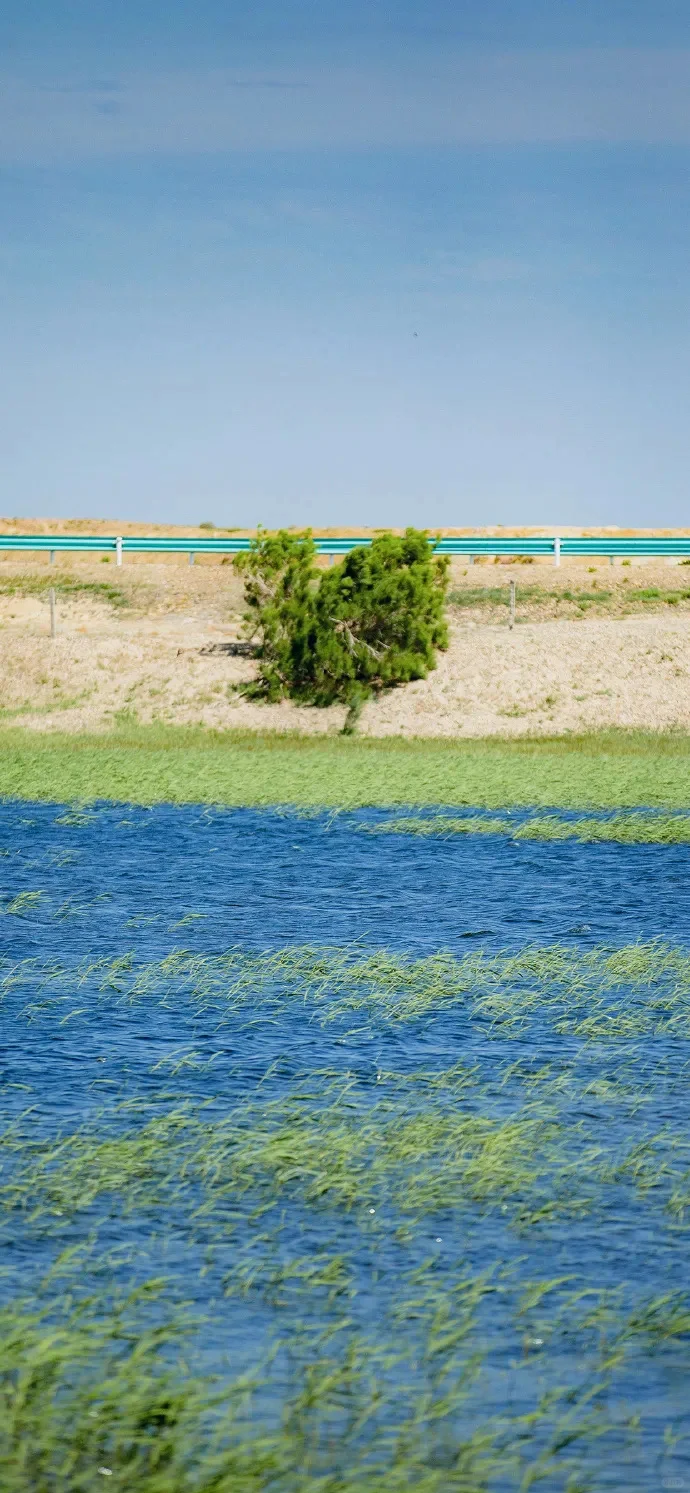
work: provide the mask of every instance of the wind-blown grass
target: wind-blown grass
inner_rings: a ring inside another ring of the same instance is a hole
[[[382,951],[305,946],[264,953],[235,949],[220,955],[195,954],[181,947],[161,960],[139,962],[133,953],[67,965],[37,960],[0,962],[0,1000],[8,1000],[18,988],[24,997],[16,1015],[64,1020],[72,1005],[95,1014],[128,1006],[189,1008],[198,1013],[213,1012],[216,1019],[247,1018],[269,1022],[277,1015],[299,1016],[329,1025],[361,1017],[371,1021],[406,1022],[454,1011],[473,1019],[519,1030],[533,1012],[569,1031],[580,1016],[609,1022],[613,1033],[617,1021],[634,1023],[649,1035],[669,1029],[684,1035],[690,1020],[690,954],[656,939],[613,949],[597,947],[585,951],[568,945],[528,946],[516,953],[485,953],[482,949],[458,958],[444,952],[417,959]],[[35,893],[25,893],[5,910],[18,916],[38,905]]]
[[[359,826],[362,831],[372,834],[397,834],[444,838],[460,835],[506,835],[515,840],[574,841],[584,844],[606,843],[631,844],[690,844],[690,815],[646,815],[638,812],[604,819],[587,818],[565,820],[554,815],[545,815],[516,822],[506,818],[489,818],[474,816],[459,818],[439,814],[427,817],[402,817]]]
[[[462,1490],[529,1487],[538,1474],[549,1489],[577,1476],[596,1486],[599,1438],[616,1459],[635,1420],[623,1403],[630,1374],[653,1374],[651,1354],[681,1352],[690,1331],[690,1306],[682,1292],[614,1291],[562,1272],[551,1278],[490,1266],[478,1271],[451,1257],[440,1274],[438,1248],[423,1256],[415,1246],[431,1214],[446,1234],[454,1211],[507,1209],[530,1238],[534,1231],[600,1208],[608,1188],[620,1209],[620,1181],[647,1197],[665,1158],[651,1142],[614,1161],[537,1110],[501,1122],[446,1107],[438,1074],[427,1077],[424,1109],[406,1113],[401,1090],[359,1114],[352,1088],[342,1083],[327,1096],[303,1091],[269,1106],[246,1108],[225,1121],[178,1111],[110,1138],[78,1131],[47,1145],[9,1137],[15,1172],[0,1201],[16,1238],[21,1219],[39,1241],[84,1217],[92,1242],[60,1253],[34,1299],[21,1299],[0,1311],[0,1472],[11,1491],[91,1489],[105,1476],[123,1490],[291,1490]],[[100,1258],[93,1245],[98,1216],[101,1233],[148,1223],[139,1250],[167,1217],[185,1230],[185,1256],[218,1278],[215,1325],[182,1305],[163,1274],[124,1291],[117,1286],[117,1251]],[[256,1320],[271,1320],[247,1363],[210,1361],[200,1347],[223,1315],[230,1325],[245,1301]],[[355,1234],[317,1235],[306,1222],[332,1210],[354,1216]],[[285,1240],[286,1212],[298,1200],[303,1210],[302,1239]],[[506,1350],[513,1355],[512,1406],[506,1406],[499,1365]],[[381,1259],[395,1253],[397,1267],[381,1276]],[[375,1327],[366,1321],[378,1296]]]
[[[134,802],[221,803],[237,805],[366,806],[460,805],[503,810],[511,806],[582,809],[639,807],[687,809],[690,797],[690,738],[684,733],[603,732],[591,735],[509,741],[366,739],[208,731],[201,728],[123,727],[98,735],[43,734],[6,728],[0,738],[0,796],[60,802],[107,800]]]
[[[121,812],[81,804],[59,810],[9,810],[2,864],[0,999],[4,1045],[0,1116],[0,1486],[12,1493],[89,1493],[101,1487],[157,1493],[519,1493],[539,1484],[549,1493],[602,1492],[613,1484],[640,1493],[684,1475],[683,1383],[690,1363],[690,1303],[685,1286],[690,1200],[690,951],[680,942],[633,939],[605,944],[579,922],[554,943],[525,945],[503,918],[507,949],[473,941],[423,954],[372,945],[372,921],[349,943],[285,944],[281,882],[279,920],[259,923],[251,897],[231,924],[179,866],[223,843],[213,886],[246,894],[236,844],[259,823],[293,866],[303,846],[345,858],[353,845],[370,870],[384,847],[352,837],[351,828],[394,815],[316,815],[310,804],[252,815]],[[442,874],[454,852],[413,841],[387,858]],[[485,850],[461,862],[505,864],[537,861],[536,853]],[[511,815],[503,807],[496,821],[511,828],[563,824],[556,815]],[[176,843],[167,897],[148,873]],[[123,851],[113,876],[102,873],[103,847]],[[132,837],[139,832],[146,876],[136,879]],[[427,929],[413,929],[412,951],[433,948]],[[605,874],[631,857],[614,848],[606,854]],[[623,822],[663,824],[650,808]],[[231,925],[249,942],[224,947]],[[616,825],[621,815],[570,819]],[[682,872],[683,847],[671,855],[672,872]]]
[[[86,1493],[103,1486],[149,1493],[298,1493],[413,1493],[475,1493],[488,1488],[529,1488],[536,1480],[555,1487],[591,1458],[591,1446],[607,1435],[616,1450],[626,1443],[626,1417],[613,1418],[605,1409],[614,1363],[622,1361],[635,1334],[666,1343],[687,1328],[687,1309],[670,1298],[645,1304],[634,1319],[614,1321],[605,1306],[585,1314],[562,1309],[552,1328],[555,1340],[577,1331],[580,1342],[596,1338],[580,1381],[540,1395],[535,1382],[526,1414],[477,1409],[476,1392],[481,1366],[470,1347],[478,1309],[495,1286],[482,1276],[465,1278],[444,1295],[419,1278],[413,1313],[422,1328],[417,1394],[409,1392],[409,1353],[404,1349],[405,1308],[397,1313],[398,1348],[382,1347],[372,1334],[349,1334],[346,1321],[325,1342],[299,1331],[292,1336],[289,1378],[272,1416],[261,1415],[264,1386],[260,1373],[239,1374],[229,1382],[191,1368],[184,1355],[185,1314],[151,1323],[150,1305],[160,1294],[161,1282],[151,1282],[105,1311],[90,1300],[68,1299],[58,1314],[20,1304],[0,1315],[0,1372],[4,1409],[0,1422],[0,1470],[7,1493]],[[537,1282],[519,1309],[526,1341],[535,1304],[554,1295],[559,1282]],[[525,1356],[523,1378],[535,1377]]]
[[[677,1267],[690,1214],[690,1171],[685,1122],[690,1030],[690,955],[681,947],[654,942],[585,950],[566,944],[495,954],[415,958],[353,946],[198,954],[180,948],[155,961],[129,954],[76,961],[6,960],[0,972],[8,1056],[30,1042],[42,1059],[35,1083],[2,1090],[6,1121],[0,1141],[0,1238],[7,1246],[7,1273],[0,1283],[0,1480],[9,1493],[88,1493],[103,1486],[149,1493],[516,1493],[539,1482],[548,1490],[605,1487],[607,1468],[625,1469],[625,1486],[641,1490],[677,1473],[682,1453],[658,1428],[667,1379],[686,1371],[690,1304],[677,1284],[621,1264],[638,1232]],[[56,1112],[45,1100],[45,1063],[68,1075],[69,1106]],[[332,1065],[295,1071],[294,1052],[329,1051]],[[256,1061],[265,1033],[277,1033],[271,1066]],[[404,1024],[417,1034],[418,1047],[400,1043]],[[150,1045],[169,1027],[177,1044]]]

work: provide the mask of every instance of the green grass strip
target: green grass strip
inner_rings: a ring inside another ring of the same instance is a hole
[[[505,809],[512,806],[586,809],[636,807],[678,809],[690,807],[690,736],[684,733],[608,732],[590,735],[518,740],[357,739],[207,730],[156,726],[126,726],[101,734],[36,733],[7,727],[0,735],[0,796],[57,802],[105,800],[146,804],[158,802],[241,805],[364,806],[461,805]]]
[[[451,838],[456,835],[509,835],[513,840],[574,841],[585,844],[608,842],[623,844],[690,844],[690,815],[661,815],[625,814],[607,820],[585,819],[565,821],[552,815],[536,817],[518,824],[508,819],[494,818],[436,816],[427,818],[396,818],[381,824],[361,826],[369,834],[410,834],[424,837]]]

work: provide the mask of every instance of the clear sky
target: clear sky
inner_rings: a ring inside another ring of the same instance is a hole
[[[690,524],[690,4],[683,0],[172,0],[0,0],[1,512],[10,515],[80,515],[225,524]]]

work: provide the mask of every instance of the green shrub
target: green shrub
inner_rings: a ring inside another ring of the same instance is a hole
[[[386,533],[349,552],[338,565],[320,574],[314,567],[315,547],[310,532],[265,534],[261,530],[250,551],[237,557],[236,566],[245,575],[246,622],[249,636],[258,641],[259,677],[243,689],[250,696],[274,701],[286,697],[319,706],[345,702],[349,707],[348,729],[352,728],[364,700],[395,686],[425,676],[435,665],[437,648],[446,648],[448,639],[444,608],[448,576],[448,559],[435,556],[425,532],[408,529],[402,537]]]
[[[245,623],[249,639],[258,641],[259,673],[257,679],[242,688],[248,696],[276,701],[294,692],[312,618],[315,571],[313,563],[316,552],[310,531],[295,536],[284,530],[268,535],[260,529],[250,551],[235,556],[235,568],[245,576]]]

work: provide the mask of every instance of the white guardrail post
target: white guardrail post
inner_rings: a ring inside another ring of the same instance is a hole
[[[123,543],[121,535],[116,538],[116,565],[121,566],[123,562],[122,555],[122,545]]]
[[[561,547],[561,541],[559,536],[554,537],[554,566],[560,566],[561,553],[560,555]]]

